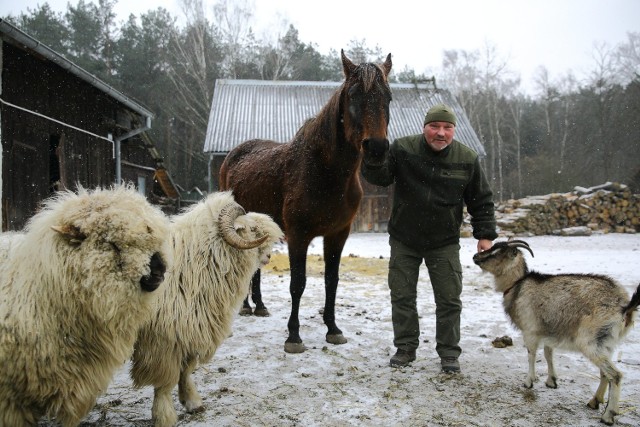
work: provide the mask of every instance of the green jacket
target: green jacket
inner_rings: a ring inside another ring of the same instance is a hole
[[[460,233],[463,217],[463,210],[465,203],[470,216],[475,239],[488,239],[493,240],[497,237],[492,190],[480,166],[477,154],[472,150],[456,140],[441,152],[435,152],[428,147],[423,134],[417,134],[395,140],[390,148],[388,159],[383,166],[376,168],[368,167],[363,161],[362,172],[366,180],[375,185],[387,186],[395,182],[393,205],[388,227],[389,234],[396,239],[417,250],[434,249],[459,242]]]

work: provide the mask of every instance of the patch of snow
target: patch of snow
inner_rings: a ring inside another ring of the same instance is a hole
[[[174,401],[180,415],[179,426],[512,426],[531,427],[545,425],[597,426],[603,409],[591,410],[586,405],[598,385],[598,370],[580,354],[556,351],[555,358],[559,378],[557,390],[544,386],[547,368],[540,348],[538,355],[537,371],[539,378],[532,390],[522,387],[527,371],[527,356],[520,333],[511,326],[502,308],[502,296],[493,290],[493,279],[472,263],[477,241],[467,237],[461,241],[464,284],[461,344],[461,375],[442,375],[434,343],[435,307],[426,268],[421,269],[417,305],[421,316],[421,341],[416,360],[409,368],[391,369],[388,361],[394,351],[387,277],[361,277],[342,271],[336,306],[337,322],[350,342],[341,346],[325,343],[326,328],[323,323],[324,286],[321,278],[309,277],[300,310],[301,336],[309,350],[301,354],[286,354],[283,350],[290,310],[289,277],[287,273],[263,273],[263,297],[271,313],[269,318],[237,317],[233,335],[224,342],[211,362],[197,369],[193,377],[205,403],[206,411],[196,414],[186,414],[174,392]],[[545,273],[596,273],[609,275],[623,284],[630,294],[640,284],[640,234],[595,234],[587,237],[541,236],[524,238],[530,245],[536,257],[526,254],[530,268]],[[153,391],[149,388],[133,389],[125,365],[82,425],[89,426],[150,426]],[[640,331],[637,325],[615,352],[614,361],[624,375],[620,403],[621,414],[615,418],[618,426],[640,426]],[[342,256],[389,257],[388,235],[360,233],[349,236]],[[506,335],[513,338],[514,346],[493,348],[492,340]],[[308,251],[312,254],[322,254],[322,239],[315,239]]]

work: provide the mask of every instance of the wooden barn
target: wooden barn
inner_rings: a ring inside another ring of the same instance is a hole
[[[179,204],[179,197],[166,171],[162,167],[162,160],[144,132],[150,128],[153,114],[140,104],[116,90],[4,20],[0,20],[0,139],[3,147],[0,156],[1,173],[2,231],[21,229],[37,209],[41,201],[59,189],[75,189],[78,184],[86,188],[111,185],[118,182],[131,182],[151,200],[162,200],[169,206]]]
[[[209,191],[218,190],[218,174],[220,166],[228,152],[245,140],[256,138],[269,139],[280,142],[289,141],[305,120],[316,115],[343,82],[334,82],[236,80],[220,79],[216,81],[204,147],[204,152],[209,155]],[[421,133],[425,113],[431,106],[441,103],[449,104],[454,110],[458,118],[456,138],[475,150],[481,157],[485,156],[484,148],[463,110],[453,95],[448,90],[436,88],[435,81],[421,84],[390,84],[393,98],[390,108],[389,140],[411,134]],[[385,231],[391,208],[393,187],[383,188],[372,185],[362,179],[364,194],[352,231]]]

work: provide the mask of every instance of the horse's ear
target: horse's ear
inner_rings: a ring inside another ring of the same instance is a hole
[[[382,65],[382,67],[386,76],[388,76],[391,70],[392,66],[391,53],[389,53],[385,61]]]
[[[341,49],[341,56],[345,77],[347,77],[352,74],[357,66],[348,58],[346,56],[343,49]]]

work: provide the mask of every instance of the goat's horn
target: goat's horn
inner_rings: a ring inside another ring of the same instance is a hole
[[[521,240],[511,240],[507,242],[507,246],[511,247],[515,247],[527,249],[531,254],[533,258],[534,256],[533,252],[527,243]]]
[[[529,244],[526,242],[522,240],[514,239],[510,239],[505,243],[509,244],[514,243],[521,243],[529,247]]]
[[[239,235],[234,226],[235,219],[246,214],[245,210],[238,203],[229,203],[221,209],[218,219],[219,223],[219,232],[224,241],[235,248],[244,250],[256,248],[262,244],[269,236],[267,234],[253,241],[244,239],[243,237]]]

